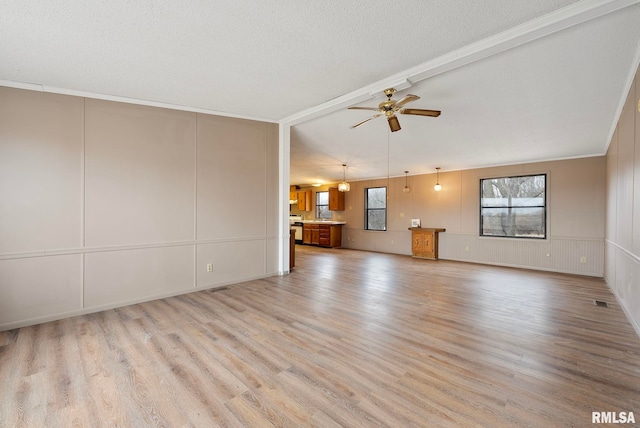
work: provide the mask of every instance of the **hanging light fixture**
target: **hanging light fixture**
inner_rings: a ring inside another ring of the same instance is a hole
[[[442,187],[439,183],[439,172],[441,168],[440,167],[436,167],[437,173],[437,178],[436,183],[434,187],[435,192],[436,191],[440,191],[442,188]]]
[[[405,185],[403,189],[403,192],[406,193],[410,192],[410,189],[407,183],[407,175],[409,171],[404,171],[405,173]]]
[[[342,164],[343,168],[343,182],[342,182],[338,184],[338,190],[341,192],[348,192],[350,189],[350,185],[346,180],[346,164]]]

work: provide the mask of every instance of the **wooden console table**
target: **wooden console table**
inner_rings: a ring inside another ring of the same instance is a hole
[[[434,260],[438,260],[438,233],[447,231],[443,228],[418,228],[412,227],[407,229],[412,232],[412,257]]]

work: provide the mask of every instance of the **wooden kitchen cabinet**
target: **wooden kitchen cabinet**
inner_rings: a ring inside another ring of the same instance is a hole
[[[438,232],[446,232],[446,229],[438,228],[408,228],[412,233],[412,256],[418,258],[422,258],[434,260],[438,260]]]
[[[295,231],[294,229],[290,229],[289,256],[290,256],[289,263],[289,269],[292,270],[295,265]]]
[[[297,196],[298,202],[298,209],[304,211],[311,211],[312,209],[312,205],[311,201],[312,197],[312,193],[310,189],[306,191],[302,191],[298,192]]]
[[[305,223],[303,227],[303,244],[318,245],[320,244],[320,224],[307,224]]]
[[[342,225],[324,224],[313,224],[305,223],[303,230],[303,244],[316,245],[326,247],[337,248],[342,246]]]
[[[299,187],[294,185],[291,185],[290,188],[290,201],[297,200],[298,198],[298,193],[297,191]]]
[[[329,188],[329,205],[328,209],[331,211],[343,211],[345,208],[345,193],[339,191],[337,187]]]

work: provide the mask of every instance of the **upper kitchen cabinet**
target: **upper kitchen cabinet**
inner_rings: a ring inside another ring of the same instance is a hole
[[[300,187],[292,185],[291,187],[290,185],[290,201],[296,201],[296,203],[298,199],[297,190]]]
[[[312,209],[312,193],[311,189],[306,191],[302,191],[298,192],[297,196],[298,202],[298,210],[305,211],[311,211]]]
[[[343,211],[345,208],[345,196],[344,192],[340,192],[337,187],[329,188],[329,211]]]

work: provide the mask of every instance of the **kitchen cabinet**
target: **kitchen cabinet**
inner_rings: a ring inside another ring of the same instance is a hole
[[[438,232],[446,232],[446,229],[440,228],[412,228],[414,227],[408,229],[412,232],[412,257],[434,260],[438,260]]]
[[[334,188],[329,188],[329,205],[328,209],[331,211],[343,211],[345,208],[345,193],[339,191],[337,187],[332,187]]]
[[[295,265],[295,231],[294,229],[290,229],[290,239],[289,246],[290,244],[289,253],[289,269],[292,270]]]
[[[303,244],[319,245],[319,230],[320,224],[309,224],[305,223],[303,226]]]
[[[298,209],[304,211],[311,211],[312,209],[312,205],[311,201],[312,197],[312,193],[311,189],[306,191],[301,191],[297,193],[298,205]]]
[[[342,225],[305,223],[303,230],[303,244],[316,245],[326,247],[337,248],[342,246]]]
[[[291,185],[290,188],[290,201],[297,201],[298,198],[297,191],[299,188],[299,186]]]

